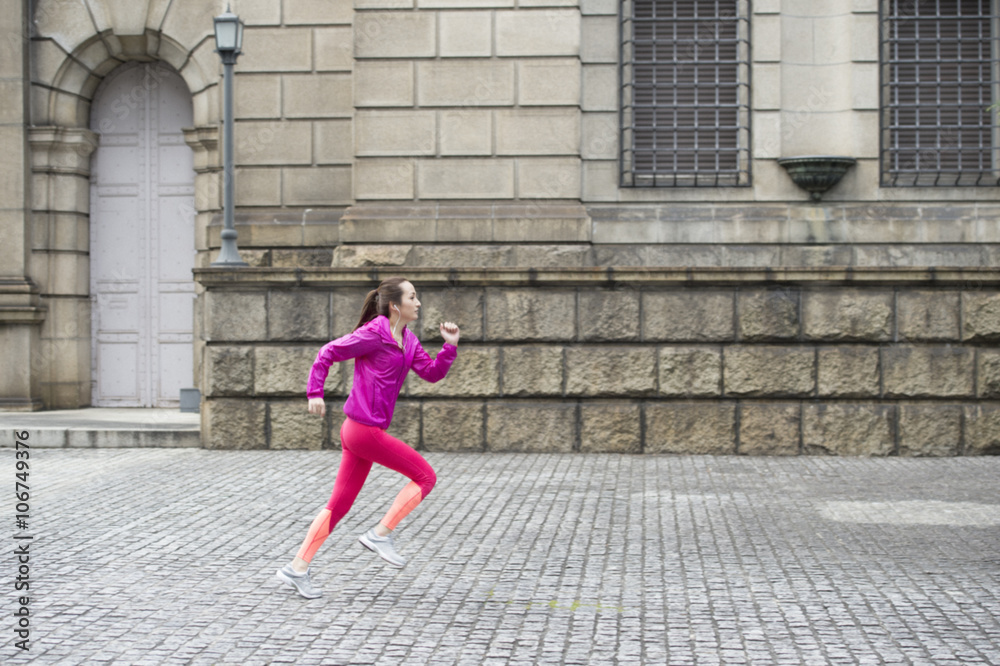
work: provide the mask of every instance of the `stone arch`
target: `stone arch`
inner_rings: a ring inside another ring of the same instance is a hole
[[[134,36],[125,43],[108,35],[94,35],[80,44],[57,64],[50,80],[33,80],[34,87],[44,87],[48,94],[37,95],[45,102],[31,111],[35,124],[68,127],[87,127],[89,123],[89,109],[93,96],[104,77],[123,63],[131,61],[163,61],[175,69],[186,83],[194,101],[194,126],[202,126],[217,123],[221,117],[218,98],[219,60],[210,43],[204,42],[193,50],[187,50],[178,42],[165,34],[148,31],[141,36]]]

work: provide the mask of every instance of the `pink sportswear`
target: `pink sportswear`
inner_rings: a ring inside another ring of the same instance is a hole
[[[360,424],[386,429],[391,422],[396,401],[408,371],[412,368],[421,378],[429,382],[437,382],[445,376],[457,355],[456,347],[446,342],[435,358],[431,358],[411,331],[403,327],[403,351],[396,343],[392,335],[389,318],[379,315],[353,332],[324,345],[318,353],[311,370],[307,386],[307,398],[322,398],[324,384],[332,363],[355,358],[353,387],[342,411],[351,419]]]

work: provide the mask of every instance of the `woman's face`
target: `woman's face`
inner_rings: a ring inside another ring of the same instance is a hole
[[[399,305],[399,318],[404,324],[414,321],[418,318],[421,303],[417,298],[415,288],[410,282],[406,281],[401,284],[401,288],[403,293],[402,301]]]

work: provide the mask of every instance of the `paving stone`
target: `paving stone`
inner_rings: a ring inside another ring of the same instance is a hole
[[[302,600],[273,579],[275,569],[292,557],[316,512],[327,500],[340,459],[337,450],[32,449],[31,472],[31,652],[19,653],[8,640],[0,648],[3,664],[518,664],[1000,664],[1000,577],[995,550],[1000,531],[1000,457],[879,458],[425,452],[439,479],[434,491],[397,529],[397,548],[411,559],[403,570],[390,569],[355,541],[357,535],[379,519],[404,481],[397,473],[375,466],[355,505],[313,559],[313,578],[326,594],[317,600]],[[14,470],[14,451],[3,448],[0,465]],[[12,595],[6,595],[2,612],[13,613]]]

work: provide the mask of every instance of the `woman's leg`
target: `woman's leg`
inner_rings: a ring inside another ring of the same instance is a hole
[[[367,433],[359,432],[356,423],[346,420],[341,428],[342,456],[331,496],[326,507],[316,516],[297,554],[292,566],[295,571],[300,572],[305,571],[316,552],[340,520],[346,515],[360,491],[371,469],[372,462],[358,455],[352,450],[352,446],[367,437]]]
[[[398,494],[389,510],[380,522],[380,526],[392,530],[430,493],[436,482],[436,474],[428,462],[416,451],[400,440],[377,428],[372,428],[372,438],[365,440],[366,448],[361,454],[367,459],[407,476],[411,481]],[[377,533],[383,531],[376,528]]]

